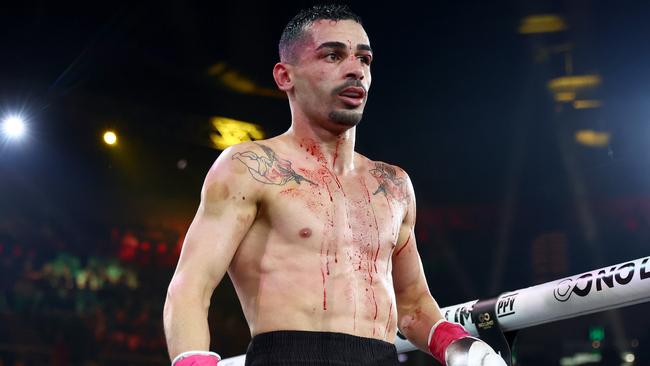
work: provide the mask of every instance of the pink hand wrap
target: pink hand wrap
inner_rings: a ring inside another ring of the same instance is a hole
[[[218,362],[220,359],[219,357],[211,354],[193,354],[191,355],[185,356],[174,362],[172,366],[217,366]]]
[[[435,324],[432,329],[433,333],[430,337],[428,347],[434,358],[440,362],[444,366],[446,365],[445,354],[446,349],[452,342],[470,335],[461,325],[447,321],[442,321]]]

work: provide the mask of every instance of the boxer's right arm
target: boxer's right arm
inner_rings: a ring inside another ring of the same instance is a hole
[[[186,235],[177,267],[169,285],[164,308],[164,326],[169,355],[172,360],[183,352],[194,351],[208,351],[210,344],[210,337],[207,318],[211,295],[224,276],[239,245],[254,221],[260,196],[259,185],[251,178],[247,168],[237,160],[233,160],[232,156],[246,144],[240,144],[222,152],[206,176],[201,193],[201,203]]]

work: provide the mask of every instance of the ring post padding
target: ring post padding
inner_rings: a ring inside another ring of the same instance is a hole
[[[606,267],[519,290],[504,293],[496,298],[496,315],[503,331],[507,332],[527,328],[537,325],[646,302],[650,301],[650,256]],[[479,336],[476,326],[471,320],[471,310],[478,300],[474,300],[440,309],[446,319],[464,325],[467,331],[475,336]],[[408,352],[417,349],[412,343],[397,337],[395,343],[398,353]],[[219,361],[219,366],[244,366],[243,355]]]

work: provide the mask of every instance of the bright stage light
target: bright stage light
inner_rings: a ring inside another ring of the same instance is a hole
[[[211,133],[210,137],[215,147],[221,150],[223,150],[230,146],[246,141],[264,139],[264,133],[260,126],[255,124],[224,117],[213,117],[211,120],[212,125],[219,133]]]
[[[635,360],[635,356],[633,353],[629,352],[623,352],[621,356],[626,363],[632,364]]]
[[[105,143],[111,146],[116,144],[117,142],[117,135],[112,131],[106,131],[103,136],[103,139]]]
[[[18,139],[23,137],[26,131],[26,125],[24,119],[21,117],[16,115],[12,115],[5,118],[2,122],[2,128],[3,132],[8,138],[13,139]]]

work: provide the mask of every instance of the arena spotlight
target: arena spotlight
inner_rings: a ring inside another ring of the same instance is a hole
[[[103,139],[106,144],[110,146],[112,146],[116,145],[117,141],[117,137],[116,132],[108,130],[110,131],[105,131],[103,135]]]
[[[19,115],[9,115],[2,120],[2,130],[5,136],[9,139],[20,139],[25,135],[26,131],[26,124],[24,119]]]

